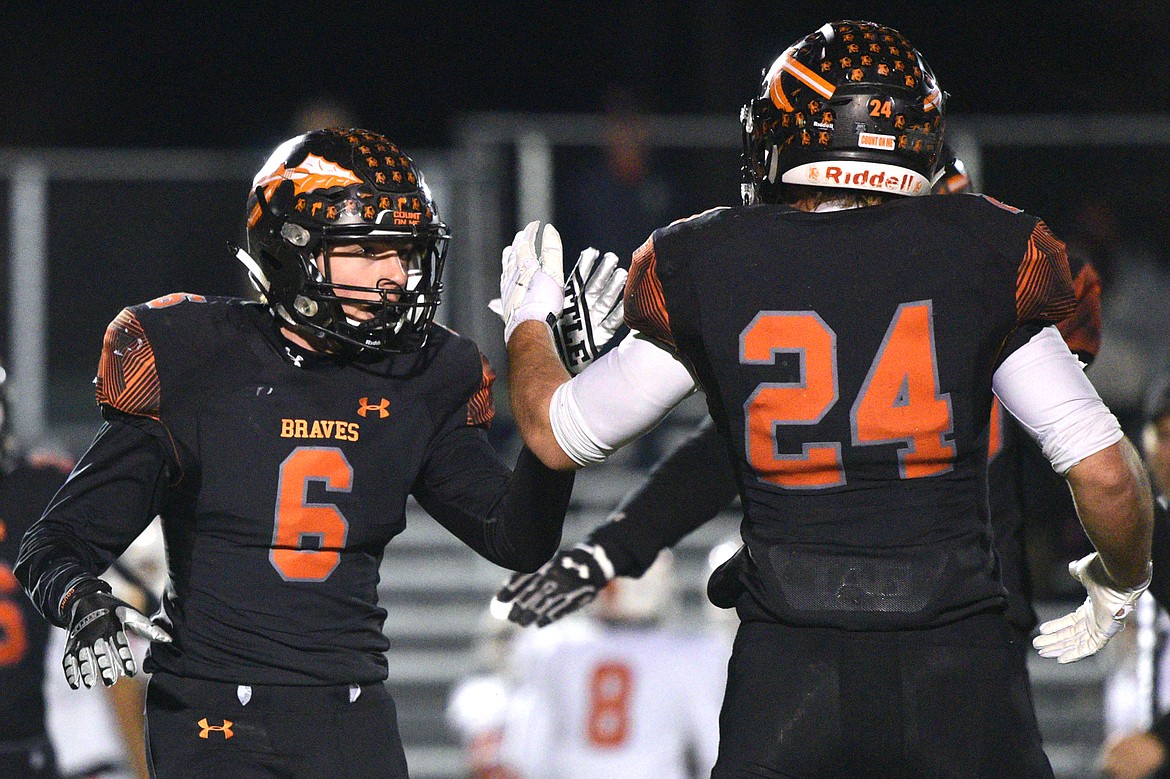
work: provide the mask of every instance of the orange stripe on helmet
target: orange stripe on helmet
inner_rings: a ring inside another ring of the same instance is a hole
[[[818,75],[790,56],[786,54],[782,59],[781,69],[789,73],[810,88],[826,99],[831,98],[835,92],[836,87]]]
[[[783,91],[781,85],[781,68],[787,54],[777,60],[774,64],[767,77],[767,81],[769,85],[768,93],[774,105],[778,108],[786,112],[791,112],[795,110],[791,103]]]
[[[266,197],[270,198],[278,185],[286,180],[294,182],[294,195],[316,190],[362,183],[362,179],[356,176],[354,172],[315,154],[308,154],[304,160],[294,167],[288,168],[283,164],[269,174],[260,173],[253,182],[253,190],[258,186],[264,186]]]

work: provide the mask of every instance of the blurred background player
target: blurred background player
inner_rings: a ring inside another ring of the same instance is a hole
[[[73,461],[54,451],[22,448],[9,431],[4,387],[7,376],[0,359],[0,700],[0,777],[34,776],[68,779],[147,779],[142,734],[144,689],[126,685],[117,690],[92,690],[83,695],[74,694],[57,668],[66,642],[65,632],[33,617],[36,608],[18,589],[12,570],[23,533],[40,515],[65,480]],[[161,593],[165,571],[160,534],[151,542],[149,532],[137,541],[104,577],[112,581],[122,597],[150,608],[146,591]],[[150,585],[144,585],[136,572],[152,577]],[[145,647],[137,649],[140,658]]]
[[[481,617],[474,648],[474,667],[469,675],[459,680],[450,692],[445,714],[448,726],[457,734],[464,754],[467,779],[518,779],[517,775],[503,765],[500,753],[509,699],[513,685],[510,675],[512,647],[517,627],[494,609],[488,609]]]
[[[501,752],[504,764],[525,779],[613,779],[617,777],[654,777],[658,779],[683,779],[710,775],[718,747],[718,716],[729,650],[722,637],[713,631],[689,630],[670,624],[669,614],[675,606],[675,579],[671,554],[664,550],[640,579],[616,578],[607,585],[588,613],[543,631],[521,633],[515,644],[516,688],[510,699]]]
[[[45,776],[66,779],[147,779],[142,733],[145,684],[74,693],[57,669],[67,640],[65,632],[31,616],[36,610],[26,596],[13,589],[12,569],[23,533],[41,514],[65,480],[73,463],[68,457],[47,449],[25,450],[9,432],[4,386],[7,376],[0,359],[0,691],[5,703],[0,707],[1,733],[0,759],[1,777]],[[161,532],[156,521],[104,575],[119,596],[150,612],[155,609],[166,578]],[[134,647],[139,659],[145,653],[144,643]],[[39,774],[33,767],[43,765]]]
[[[71,686],[111,685],[138,670],[125,635],[126,628],[152,639],[146,670],[152,673],[146,701],[151,769],[154,776],[407,776],[395,706],[385,687],[387,641],[376,589],[384,545],[404,529],[408,494],[455,536],[491,561],[510,569],[535,569],[556,551],[572,482],[522,451],[514,473],[501,462],[485,436],[494,415],[491,370],[473,342],[434,324],[449,234],[418,168],[395,144],[376,132],[337,128],[306,133],[282,143],[257,173],[246,205],[248,248],[236,250],[262,297],[260,302],[179,293],[125,309],[108,327],[96,384],[104,425],[62,491],[24,539],[15,572],[45,619],[70,630],[63,666]],[[150,622],[97,577],[158,514],[162,519],[171,576],[161,612]]]
[[[1146,407],[1146,426],[1143,436],[1143,449],[1156,493],[1155,522],[1153,545],[1154,573],[1147,597],[1153,597],[1159,608],[1145,613],[1150,646],[1141,646],[1143,658],[1149,665],[1150,688],[1143,690],[1133,684],[1123,685],[1124,699],[1113,703],[1125,709],[1122,713],[1113,712],[1115,718],[1126,717],[1131,721],[1153,722],[1146,732],[1121,732],[1108,739],[1102,759],[1103,772],[1112,779],[1137,779],[1170,777],[1170,672],[1165,612],[1170,611],[1170,366],[1165,366],[1162,374],[1151,386]]]
[[[23,594],[13,571],[22,537],[65,480],[69,470],[56,462],[35,462],[19,453],[9,431],[5,393],[6,372],[0,359],[0,776],[12,779],[54,779],[59,776],[53,749],[46,729],[45,672],[50,626],[41,619],[30,601]]]

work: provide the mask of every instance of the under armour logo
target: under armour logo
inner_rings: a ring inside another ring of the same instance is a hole
[[[209,733],[214,731],[223,733],[225,740],[232,738],[233,734],[232,727],[232,721],[224,720],[222,725],[215,726],[209,725],[208,720],[204,718],[197,723],[201,729],[199,737],[205,739],[209,739]]]
[[[561,562],[564,568],[568,570],[575,571],[581,579],[588,579],[591,574],[587,565],[582,563],[578,563],[568,557],[564,557]]]
[[[379,418],[387,418],[389,415],[389,400],[382,398],[378,404],[369,404],[369,397],[363,397],[359,399],[360,405],[357,413],[364,418],[371,412],[377,412]]]

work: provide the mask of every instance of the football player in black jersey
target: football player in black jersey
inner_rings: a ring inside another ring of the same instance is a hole
[[[515,574],[501,589],[496,599],[513,604],[507,617],[520,625],[546,625],[588,604],[614,576],[639,577],[663,548],[667,548],[726,508],[739,493],[733,467],[709,416],[652,470],[645,481],[625,496],[606,522],[593,530],[581,544],[561,551],[535,573]],[[1027,641],[1038,622],[1032,603],[1032,578],[1027,564],[1023,523],[1025,515],[1053,526],[1077,519],[1066,483],[1049,468],[1041,452],[998,401],[993,401],[988,450],[988,481],[990,518],[1000,572],[1007,593],[1006,614],[1008,624],[1016,633],[1018,672],[1027,680]],[[1100,347],[1100,284],[1093,266],[1078,258],[1069,257],[1077,303],[1076,311],[1056,325],[1069,346],[1087,366]],[[711,580],[711,597],[725,608],[733,608],[741,587],[738,577],[742,554]],[[931,191],[935,194],[955,194],[971,190],[971,182],[960,159],[952,158],[937,177]],[[588,577],[573,575],[584,564]]]
[[[53,779],[57,774],[53,750],[47,734],[44,686],[45,655],[49,636],[49,627],[22,592],[13,570],[22,536],[64,481],[66,474],[56,462],[26,457],[16,451],[9,434],[5,393],[6,373],[0,361],[0,776],[12,779]]]
[[[927,197],[942,141],[945,97],[921,55],[895,30],[868,22],[832,22],[788,48],[766,72],[761,89],[744,110],[745,205],[716,209],[658,230],[635,255],[627,283],[624,315],[634,334],[571,380],[559,363],[544,319],[554,310],[559,246],[546,227],[540,252],[530,226],[506,253],[501,296],[525,311],[508,340],[513,408],[525,443],[550,466],[569,469],[598,462],[648,428],[700,385],[735,474],[744,509],[740,619],[721,720],[720,757],[712,776],[1052,776],[1018,675],[989,528],[986,483],[992,388],[1071,486],[1083,524],[1097,551],[1071,566],[1089,596],[1076,612],[1043,625],[1035,644],[1042,655],[1068,663],[1097,652],[1118,629],[1149,582],[1152,497],[1139,459],[1054,325],[1074,312],[1076,300],[1064,245],[1036,218],[983,196]],[[522,287],[508,270],[513,263],[536,270]]]
[[[482,556],[509,569],[534,570],[556,551],[572,484],[571,474],[553,472],[524,450],[512,472],[496,457],[484,431],[493,418],[492,371],[473,342],[433,323],[449,235],[415,163],[385,136],[362,130],[328,129],[297,136],[278,147],[254,179],[247,205],[247,248],[236,250],[262,297],[261,302],[178,293],[124,309],[107,329],[96,385],[104,423],[91,447],[22,545],[15,573],[45,618],[70,630],[63,668],[72,685],[111,684],[136,670],[123,633],[128,628],[153,640],[148,658],[147,747],[154,775],[161,777],[387,777],[408,775],[393,702],[383,686],[388,670],[377,589],[383,547],[404,528],[406,499],[411,494],[435,519]],[[162,609],[152,621],[112,596],[100,575],[157,513],[162,516],[171,576]]]

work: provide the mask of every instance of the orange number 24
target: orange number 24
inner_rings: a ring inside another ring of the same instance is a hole
[[[352,489],[353,470],[342,451],[334,447],[297,447],[281,464],[270,562],[286,581],[320,582],[328,578],[340,562],[340,549],[344,548],[348,532],[348,523],[337,506],[331,503],[308,503],[308,490],[311,483],[323,483],[325,491],[347,493]],[[316,539],[315,548],[304,548],[308,538]]]
[[[836,334],[815,311],[767,311],[758,313],[740,336],[740,363],[745,364],[774,364],[776,353],[796,353],[800,356],[801,380],[789,383],[761,383],[745,403],[748,460],[761,480],[784,488],[819,489],[845,484],[840,441],[804,443],[800,454],[780,454],[775,435],[780,425],[814,425],[823,418],[838,400]],[[901,478],[933,476],[951,470],[956,446],[947,437],[953,430],[950,396],[940,392],[934,341],[932,302],[927,300],[902,304],[895,313],[850,413],[853,446],[901,443],[898,453]]]

